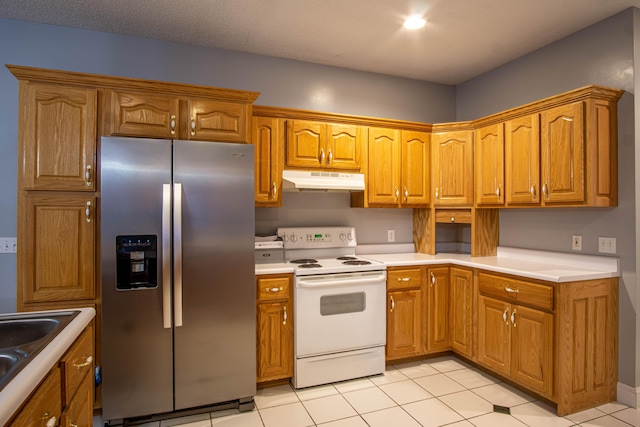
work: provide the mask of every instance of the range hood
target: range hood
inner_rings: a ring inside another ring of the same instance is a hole
[[[312,171],[283,170],[283,191],[364,191],[365,187],[364,175],[357,173],[330,172]]]

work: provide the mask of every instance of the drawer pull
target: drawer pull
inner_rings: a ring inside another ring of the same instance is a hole
[[[281,324],[286,325],[287,323],[288,317],[286,309],[286,306],[283,306],[283,323]]]
[[[191,119],[190,128],[191,128],[190,132],[191,136],[195,136],[196,132],[196,123],[195,118],[192,117]]]
[[[430,275],[430,286],[433,287],[436,283],[436,278],[433,272],[431,272]]]
[[[78,370],[79,370],[90,365],[93,361],[93,360],[92,356],[86,356],[86,355],[83,357],[84,361],[80,363],[74,363],[73,366]]]
[[[283,289],[283,287],[275,287],[271,288],[267,288],[267,291],[270,292],[276,293],[282,291]]]
[[[86,185],[87,187],[91,187],[92,185],[91,174],[92,176],[92,167],[91,165],[87,165],[86,167],[85,178]]]
[[[508,316],[509,307],[507,306],[504,311],[502,316],[503,320],[507,326],[509,325]]]
[[[72,423],[74,422],[69,421],[69,427],[78,427],[78,424]]]
[[[391,307],[390,308],[390,312],[394,312],[393,311],[395,307],[395,302],[393,298],[393,296],[390,296]]]
[[[514,328],[516,327],[516,322],[515,318],[517,309],[516,311],[515,307],[511,315],[511,322]]]
[[[530,191],[530,193],[533,199],[536,199],[536,185],[535,183],[531,186]]]
[[[274,200],[277,198],[277,186],[275,180],[272,184],[272,195],[271,199]]]
[[[399,282],[408,282],[412,279],[409,277],[404,277],[402,278],[398,277],[397,280]]]
[[[544,195],[548,200],[549,197],[549,193],[548,184],[546,183],[544,183],[542,187],[542,191]]]
[[[505,286],[505,291],[508,293],[512,293],[519,294],[519,289],[514,289],[507,286],[506,288]]]
[[[175,115],[171,115],[170,118],[170,131],[171,135],[175,135],[176,123],[176,117]]]
[[[44,425],[46,426],[44,427],[55,427],[57,423],[57,418],[54,416],[50,416],[50,413],[47,411],[41,419],[44,420],[46,420]]]
[[[91,208],[92,204],[91,201],[87,201],[86,204],[85,210],[85,214],[86,222],[91,222],[92,216]]]
[[[395,188],[395,201],[398,201],[399,199],[399,190],[397,186]]]
[[[324,149],[321,149],[320,152],[319,162],[320,164],[324,164],[325,158],[325,154]]]
[[[404,189],[404,193],[405,203],[408,203],[408,197],[409,193],[407,188],[405,185]]]

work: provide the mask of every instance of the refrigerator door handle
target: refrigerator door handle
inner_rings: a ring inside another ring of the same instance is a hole
[[[182,296],[183,298],[182,289],[182,183],[175,183],[174,186],[174,236],[173,244],[174,262],[174,321],[175,327],[179,327],[183,325]]]
[[[163,184],[162,221],[162,298],[163,328],[167,329],[172,327],[171,314],[171,184]]]

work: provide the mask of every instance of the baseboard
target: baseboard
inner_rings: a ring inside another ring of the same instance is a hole
[[[622,403],[631,407],[636,408],[640,408],[640,387],[634,387],[618,382],[617,387],[617,400]]]

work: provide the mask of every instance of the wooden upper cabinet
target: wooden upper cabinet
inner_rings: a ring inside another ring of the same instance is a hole
[[[190,98],[186,100],[187,114],[182,115],[183,120],[187,119],[186,133],[183,138],[189,140],[217,141],[242,143],[247,141],[247,135],[249,131],[249,125],[251,117],[251,105],[239,103],[208,99],[192,99]]]
[[[428,205],[430,200],[430,188],[429,183],[430,143],[429,134],[425,132],[407,131],[401,131],[401,204],[406,207],[424,207]]]
[[[367,180],[368,202],[372,205],[380,204],[387,205],[398,205],[400,193],[400,134],[399,130],[380,128],[370,128],[368,135],[368,167]]]
[[[106,90],[110,106],[108,115],[105,117],[106,131],[108,135],[158,138],[232,142],[246,142],[251,116],[251,104],[203,98],[182,98],[175,95],[119,90]]]
[[[514,205],[539,205],[541,200],[540,193],[541,189],[540,178],[540,121],[539,114],[532,114],[510,120],[505,123],[505,140],[506,200],[507,206]]]
[[[360,170],[360,155],[363,133],[363,126],[342,125],[304,120],[287,120],[286,163],[287,167],[318,169],[333,169]]]
[[[255,147],[255,200],[256,206],[264,207],[271,206],[281,206],[282,200],[281,192],[282,188],[283,152],[284,127],[282,119],[267,117],[259,117],[257,116],[253,118],[252,127],[252,142]]]
[[[505,198],[504,169],[504,125],[501,123],[486,126],[476,130],[475,135],[474,147],[475,153],[474,164],[475,176],[475,203],[479,206],[488,205],[497,206],[504,205]]]
[[[96,197],[62,196],[45,193],[37,193],[24,196],[24,208],[20,210],[26,215],[19,228],[18,263],[17,275],[18,283],[18,304],[40,302],[67,301],[93,299],[95,295],[95,229]]]
[[[434,198],[434,205],[439,206],[469,206],[473,204],[473,130],[461,130],[460,131],[438,132],[432,135],[432,164],[433,176],[432,183]]]
[[[95,191],[96,159],[97,91],[93,89],[41,84],[33,84],[20,81],[20,127],[19,154],[23,161],[18,163],[23,170],[22,185],[25,190]]]
[[[585,201],[585,151],[584,128],[584,102],[580,101],[546,110],[541,113],[541,152],[542,198],[545,204],[556,203],[580,203]]]

